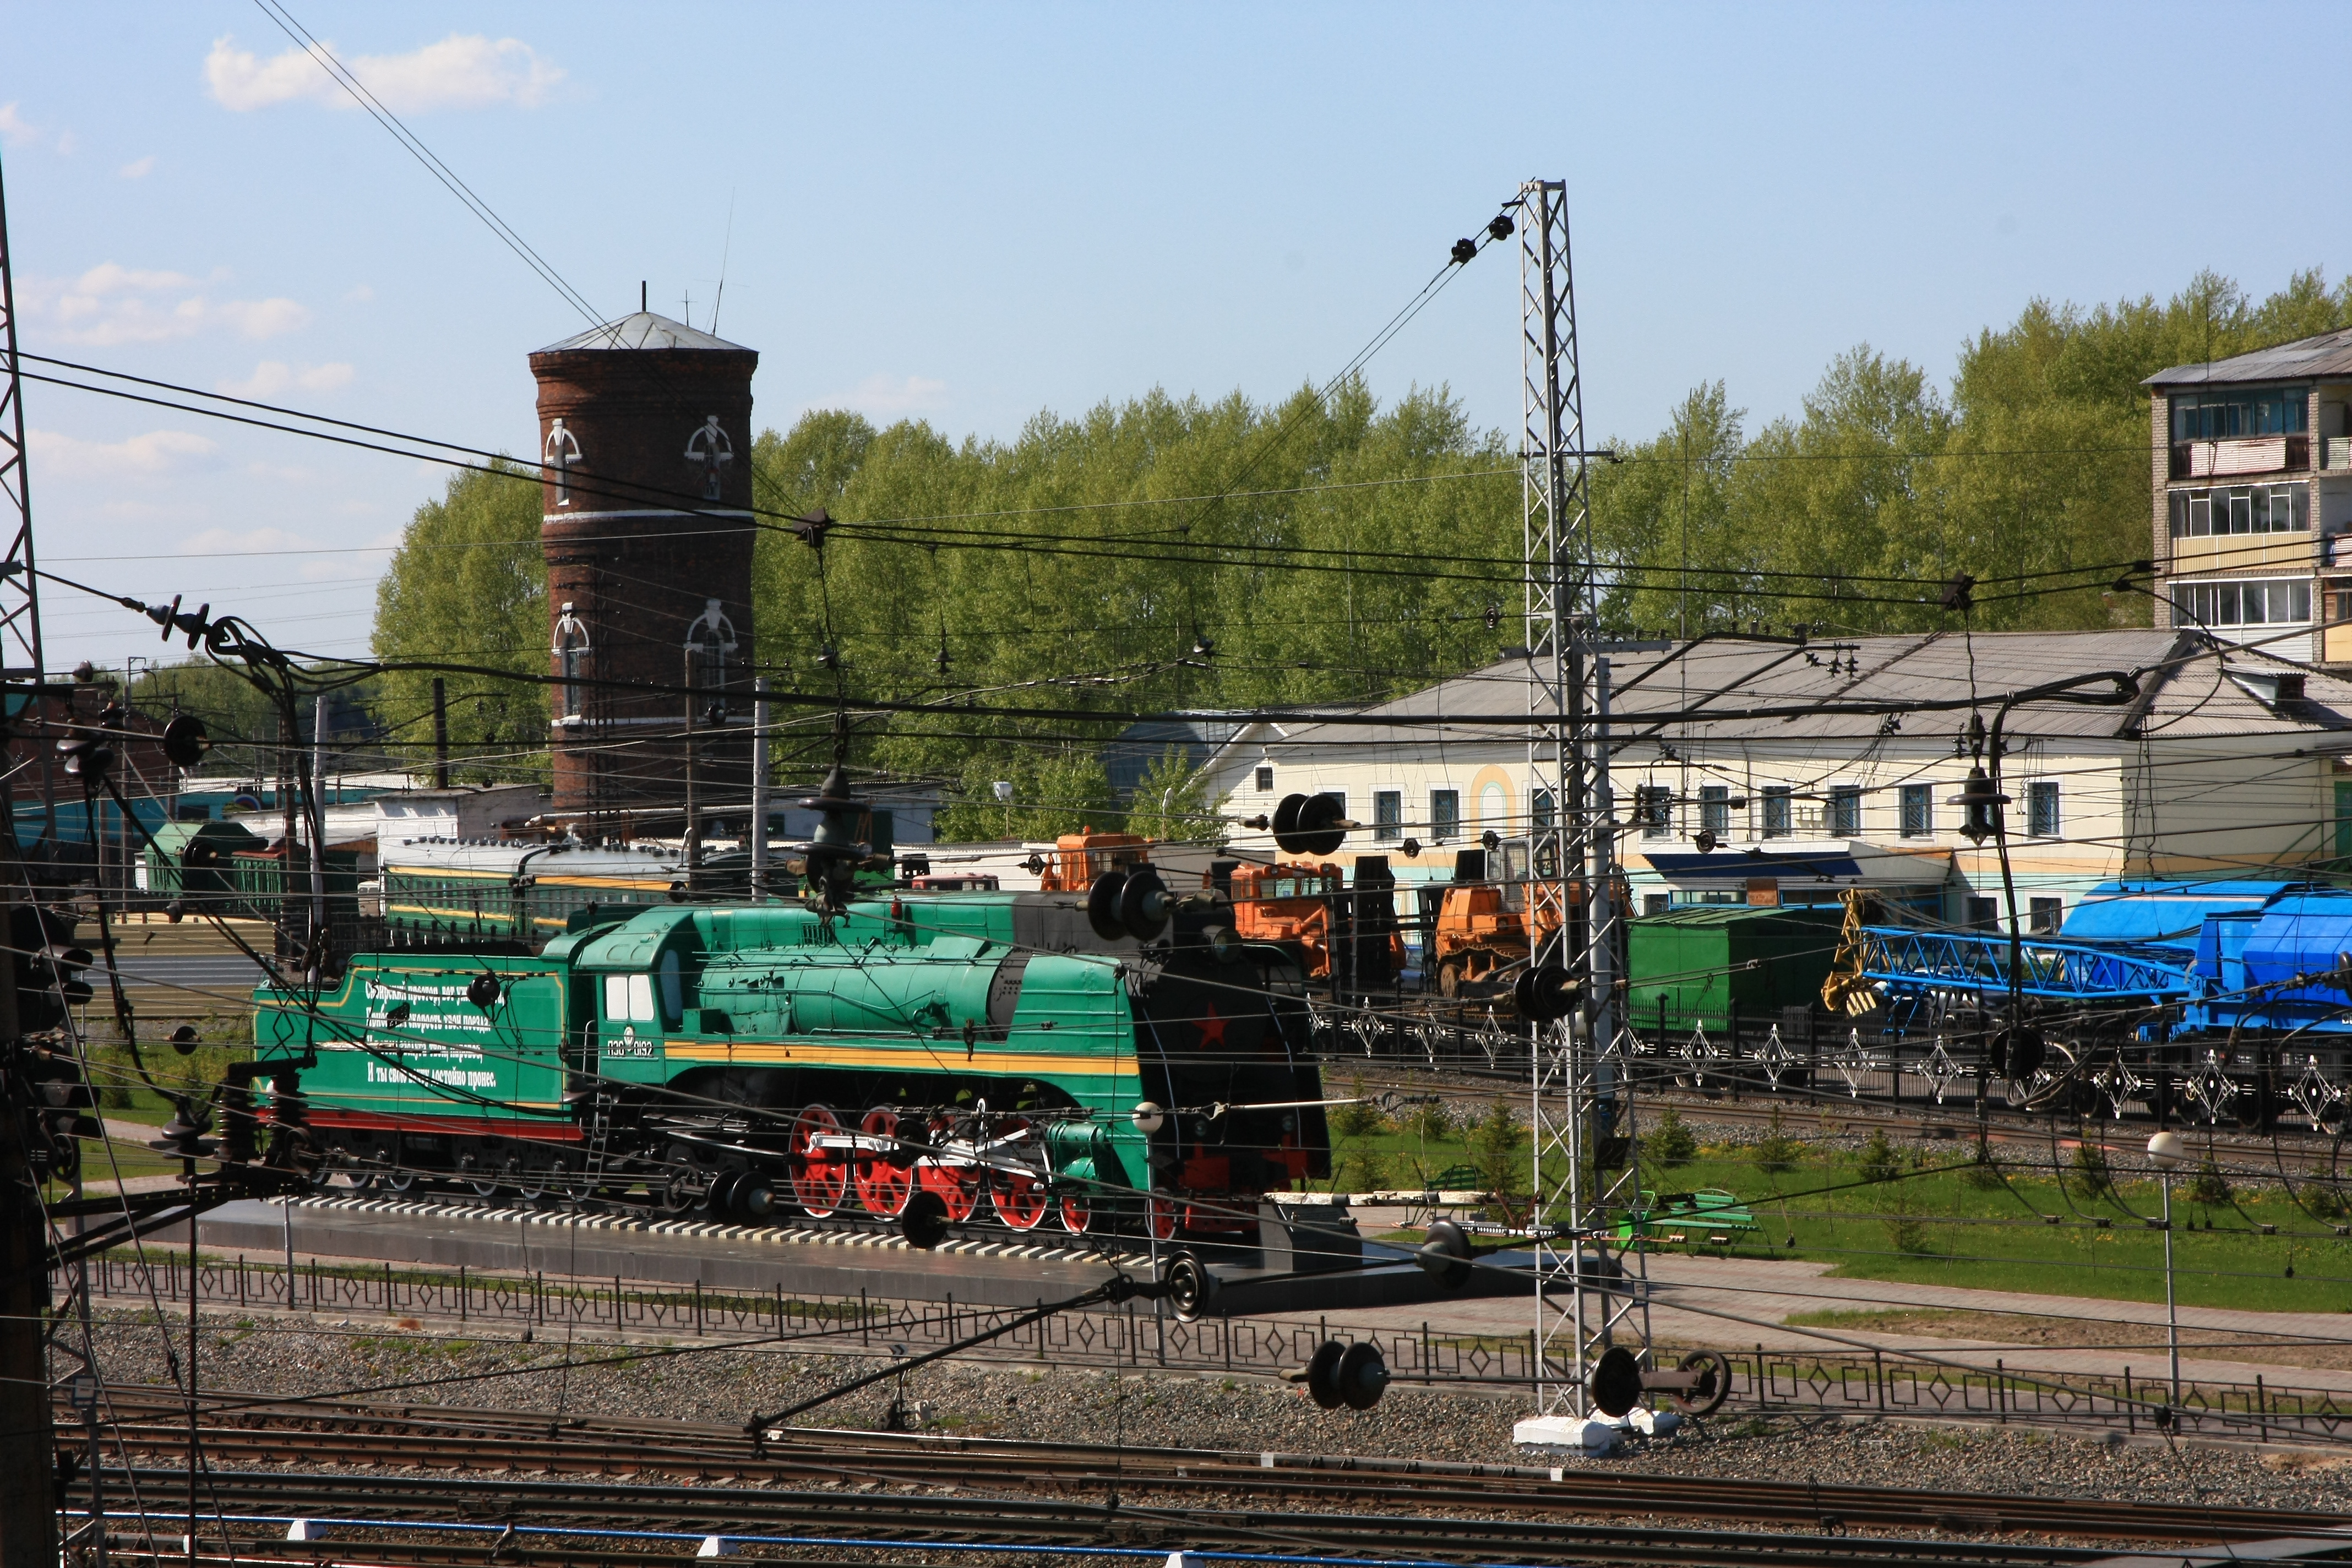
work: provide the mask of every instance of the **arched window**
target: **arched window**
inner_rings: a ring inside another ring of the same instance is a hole
[[[592,649],[587,627],[576,615],[573,603],[565,602],[555,627],[551,650],[559,663],[560,723],[575,724],[584,721],[584,697],[583,683]]]
[[[704,480],[703,500],[721,500],[724,473],[733,459],[731,442],[720,425],[718,416],[712,415],[690,435],[685,455],[687,461],[698,468]]]
[[[690,626],[685,646],[689,663],[690,681],[698,700],[708,703],[715,719],[725,718],[725,695],[729,679],[729,658],[738,647],[732,624],[722,612],[719,599],[707,599],[705,613]]]
[[[569,471],[582,460],[582,449],[576,436],[566,428],[562,417],[553,419],[543,445],[543,467],[553,471],[557,494],[556,506],[568,507],[572,503],[569,489]]]

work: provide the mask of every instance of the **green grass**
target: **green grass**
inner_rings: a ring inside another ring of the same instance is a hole
[[[1821,1152],[1803,1142],[1809,1117],[1788,1123],[1798,1147],[1780,1146],[1764,1163],[1791,1161],[1784,1169],[1760,1169],[1753,1149],[1701,1145],[1686,1163],[1643,1166],[1642,1185],[1654,1191],[1727,1188],[1752,1209],[1762,1231],[1734,1245],[1663,1247],[1665,1253],[1810,1259],[1832,1264],[1831,1277],[1897,1280],[1978,1289],[2149,1301],[2164,1299],[2163,1236],[2142,1220],[2159,1212],[2156,1183],[2122,1178],[2119,1191],[2089,1191],[2070,1163],[2064,1189],[2050,1168],[2047,1146],[1995,1145],[2009,1184],[1969,1180],[1972,1144],[1950,1140],[1871,1152],[1880,1168],[1906,1173],[1896,1181],[1865,1182],[1864,1155]],[[2352,1238],[2334,1234],[2352,1215],[2315,1217],[2290,1200],[2276,1179],[2231,1171],[2231,1202],[2191,1202],[2186,1173],[2173,1184],[2178,1296],[2182,1304],[2263,1310],[2352,1311]],[[1383,1123],[1333,1139],[1339,1189],[1413,1187],[1452,1163],[1508,1166],[1524,1191],[1528,1149],[1523,1134],[1507,1158],[1493,1144],[1482,1155],[1459,1128],[1434,1138]],[[1349,1179],[1370,1169],[1393,1179],[1360,1183]]]

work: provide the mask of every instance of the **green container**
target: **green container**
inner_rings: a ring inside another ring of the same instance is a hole
[[[1837,946],[1843,913],[1838,906],[1788,906],[1762,907],[1706,905],[1688,907],[1630,921],[1628,1023],[1636,1029],[1658,1026],[1662,999],[1667,1029],[1702,1027],[1717,1032],[1727,1026],[1734,1006],[1743,1021],[1777,1022],[1780,1009],[1817,1003]]]

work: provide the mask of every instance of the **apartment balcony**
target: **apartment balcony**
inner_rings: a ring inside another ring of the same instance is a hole
[[[2308,469],[2311,466],[2311,437],[2298,434],[2229,439],[2179,442],[2171,444],[2168,468],[2172,479],[2204,479]],[[2331,444],[2343,438],[2327,438]]]

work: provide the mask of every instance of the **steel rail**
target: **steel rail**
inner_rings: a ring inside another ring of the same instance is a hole
[[[1607,1563],[1773,1568],[2062,1568],[2113,1556],[2108,1546],[1839,1534],[1780,1534],[1752,1530],[1700,1531],[1416,1513],[1376,1514],[1198,1507],[1139,1507],[1111,1493],[1099,1502],[942,1492],[936,1475],[900,1492],[795,1491],[755,1487],[653,1486],[495,1479],[271,1472],[215,1468],[205,1476],[202,1508],[227,1512],[351,1519],[384,1513],[386,1529],[419,1514],[530,1525],[647,1528],[731,1535],[850,1530],[936,1551],[984,1543],[1035,1546],[1126,1544],[1286,1553],[1407,1554],[1458,1562]],[[184,1469],[109,1468],[102,1478],[111,1488],[134,1482],[148,1509],[165,1514],[186,1507],[187,1481]]]
[[[1107,1477],[1167,1492],[1342,1499],[1382,1510],[1454,1504],[1474,1494],[1482,1506],[1551,1515],[1608,1513],[1842,1525],[2189,1542],[2251,1540],[2339,1527],[2336,1514],[1715,1479],[1344,1456],[1271,1454],[802,1428],[757,1442],[723,1425],[440,1409],[436,1407],[250,1407],[199,1431],[200,1447],[215,1459],[263,1465],[310,1462],[505,1472],[688,1477],[702,1480],[747,1479],[932,1485],[942,1473],[975,1484],[1034,1489],[1102,1485]],[[109,1442],[140,1454],[184,1456],[187,1432],[169,1399],[116,1391]]]

